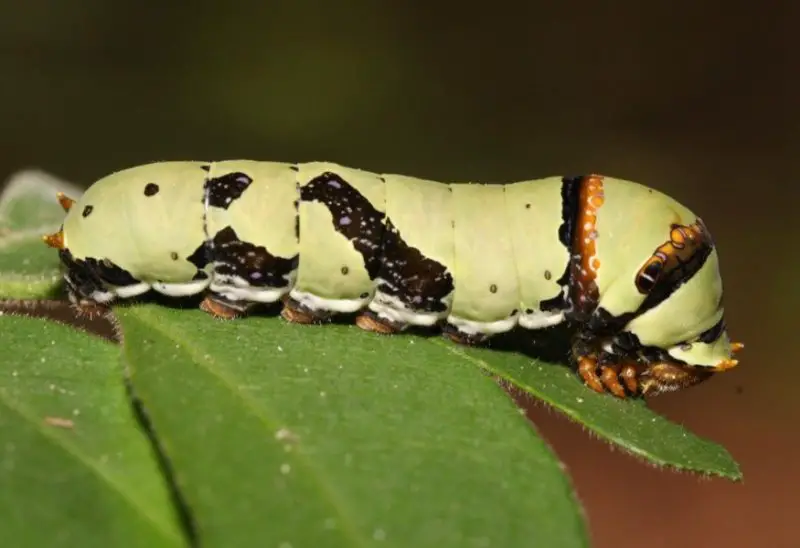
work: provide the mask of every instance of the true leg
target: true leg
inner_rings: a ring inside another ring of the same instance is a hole
[[[578,373],[586,385],[593,390],[599,393],[604,393],[605,389],[602,380],[597,374],[597,358],[593,355],[588,356],[580,356],[577,358],[578,366]]]
[[[619,372],[621,368],[621,364],[614,364],[610,365],[600,365],[600,379],[605,388],[614,395],[620,398],[625,398],[626,394],[625,389],[620,382],[619,376]]]

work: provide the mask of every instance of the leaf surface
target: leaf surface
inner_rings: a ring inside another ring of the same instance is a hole
[[[479,369],[440,346],[414,337],[386,337],[365,333],[352,326],[296,326],[269,317],[222,323],[199,312],[174,310],[148,305],[118,311],[125,338],[125,356],[133,385],[176,472],[176,481],[192,510],[205,546],[531,546],[586,546],[586,535],[571,487],[556,458],[502,389]]]
[[[150,444],[136,420],[125,391],[118,347],[59,324],[38,319],[0,315],[3,354],[0,363],[0,546],[95,547],[172,547],[184,545],[172,501]]]

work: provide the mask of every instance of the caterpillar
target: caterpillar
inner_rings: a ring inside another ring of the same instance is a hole
[[[58,199],[67,214],[59,231],[42,237],[47,245],[58,250],[69,300],[78,307],[106,307],[115,300],[132,298],[151,290],[175,298],[203,293],[202,310],[228,320],[245,314],[254,304],[282,302],[281,317],[300,324],[324,322],[337,314],[356,314],[355,323],[363,329],[384,334],[398,333],[410,326],[436,327],[458,344],[479,344],[518,325],[534,331],[566,322],[576,327],[570,350],[579,376],[590,389],[622,398],[673,391],[690,386],[738,365],[733,355],[744,346],[729,340],[724,319],[718,253],[707,227],[699,217],[667,195],[635,182],[593,174],[497,184],[445,183],[399,175],[382,175],[326,162],[286,163],[239,160],[212,162],[160,162],[124,169],[94,182],[76,202],[59,192]]]

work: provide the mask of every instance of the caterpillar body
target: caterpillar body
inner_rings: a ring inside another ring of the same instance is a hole
[[[245,313],[253,304],[283,301],[282,317],[297,323],[316,323],[339,313],[356,313],[360,328],[387,334],[412,326],[437,326],[457,343],[476,344],[518,325],[537,330],[567,321],[577,326],[571,349],[581,378],[591,389],[616,395],[651,394],[687,387],[738,364],[731,356],[743,346],[729,340],[724,323],[718,253],[703,221],[672,198],[637,183],[598,175],[547,178],[502,184],[443,183],[400,175],[381,175],[326,162],[296,164],[239,160],[214,162],[159,162],[118,171],[93,183],[77,201],[58,195],[67,214],[60,231],[43,239],[59,251],[70,301],[82,307],[102,306],[152,290],[175,297],[204,293],[201,308],[217,317],[232,318]]]

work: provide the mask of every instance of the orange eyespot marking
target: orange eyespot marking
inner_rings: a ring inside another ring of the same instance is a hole
[[[685,228],[681,226],[673,228],[670,233],[670,238],[672,243],[675,248],[682,249],[685,245],[687,234],[684,232]],[[689,238],[691,239],[693,235],[689,234]]]
[[[671,227],[669,240],[654,250],[653,254],[638,271],[635,280],[636,287],[641,294],[648,295],[660,281],[668,281],[672,278],[686,278],[692,274],[694,269],[699,268],[702,261],[713,248],[713,242],[703,222],[699,219],[694,223],[688,226],[675,224]]]
[[[52,248],[60,250],[64,249],[64,243],[63,230],[59,230],[59,231],[53,234],[41,236],[45,244]]]
[[[75,200],[68,197],[62,192],[57,192],[56,196],[61,206],[64,210],[68,212],[75,203]]]
[[[740,351],[744,348],[744,344],[740,342],[735,342],[731,343],[731,352],[736,353]]]
[[[738,364],[738,360],[732,359],[723,360],[714,366],[713,369],[716,372],[721,372],[729,370],[735,368]]]

